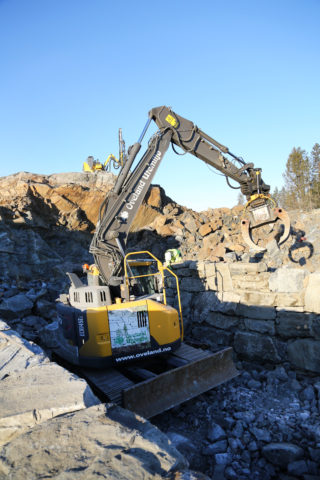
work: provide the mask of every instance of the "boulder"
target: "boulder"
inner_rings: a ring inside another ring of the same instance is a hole
[[[217,290],[222,291],[231,292],[233,291],[233,287],[232,280],[230,273],[230,267],[232,264],[221,263],[217,263],[215,264],[216,272],[217,286]]]
[[[287,351],[288,358],[291,363],[296,367],[301,369],[320,374],[320,341],[309,339],[298,339],[288,344]]]
[[[272,338],[268,336],[253,333],[245,332],[236,332],[234,339],[234,345],[235,351],[246,359],[251,360],[266,361],[272,363],[278,363],[280,360],[275,344]]]
[[[271,306],[257,306],[253,303],[249,304],[245,304],[242,296],[241,295],[239,304],[237,308],[237,314],[245,317],[260,320],[274,320],[276,317],[276,309]],[[250,297],[246,294],[245,297],[247,299]],[[258,297],[260,295],[257,293]],[[259,298],[262,299],[262,297]]]
[[[0,381],[15,374],[41,364],[49,362],[49,359],[42,349],[37,345],[26,341],[16,332],[10,329],[10,327],[4,322],[0,322]]]
[[[98,399],[95,397],[85,381],[77,377],[48,359],[41,348],[22,339],[14,332],[10,330],[0,331],[0,402],[1,406],[0,417],[0,444],[6,443],[35,425],[53,417],[100,403]]]
[[[215,312],[209,312],[208,315],[205,320],[208,324],[213,326],[213,327],[221,329],[226,330],[232,329],[238,325],[240,320],[239,317],[235,316],[225,315],[221,313]]]
[[[267,266],[265,262],[253,263],[240,262],[230,265],[230,273],[233,275],[240,275],[249,274],[255,273],[255,274],[268,271],[267,270]]]
[[[16,480],[24,480],[28,478],[43,478],[52,473],[56,477],[68,479],[75,478],[80,479],[108,478],[108,480],[134,480],[141,478],[159,480],[187,467],[187,462],[181,454],[170,444],[168,438],[155,427],[143,419],[116,406],[108,405],[98,405],[80,411],[54,418],[49,422],[36,426],[30,431],[23,434],[0,449],[0,479],[7,475]]]
[[[33,303],[24,293],[19,293],[19,294],[3,300],[0,305],[0,314],[5,318],[11,319],[16,318],[21,315],[22,316],[31,313],[31,309],[33,308]]]
[[[197,278],[187,277],[183,277],[180,283],[180,287],[181,291],[192,292],[200,292],[205,290],[205,288],[204,284],[201,279]]]
[[[208,223],[201,225],[198,231],[199,231],[199,234],[204,237],[205,236],[211,233],[212,231],[211,223]]]
[[[303,289],[304,285],[304,280],[307,274],[306,270],[302,270],[297,268],[290,268],[286,266],[284,267],[278,268],[275,272],[270,275],[269,287],[272,292],[299,293]]]
[[[245,318],[244,321],[245,326],[247,330],[249,330],[257,332],[263,334],[274,335],[275,333],[275,328],[274,321],[252,319],[250,318]]]
[[[279,443],[270,443],[262,447],[262,452],[265,458],[271,463],[279,466],[283,468],[286,468],[288,464],[292,462],[300,459],[303,457],[304,453],[303,449],[299,446],[294,444],[288,443],[283,442],[283,443],[277,442]]]
[[[308,282],[305,293],[305,310],[311,312],[320,313],[320,294],[319,296],[320,288],[320,272],[316,272],[311,274],[308,279]]]
[[[288,311],[283,310],[277,312],[276,325],[276,331],[278,335],[284,338],[305,337],[311,336],[311,332],[312,326],[313,315],[298,312]]]
[[[152,186],[154,187],[150,188],[145,200],[147,204],[155,208],[160,209],[162,206],[161,190],[159,186]]]
[[[274,307],[275,305],[276,294],[271,292],[247,291],[242,291],[241,294],[241,301],[240,303],[247,305],[253,306],[270,307]]]

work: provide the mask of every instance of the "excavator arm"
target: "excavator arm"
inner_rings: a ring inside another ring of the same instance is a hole
[[[101,276],[107,285],[118,285],[122,282],[121,267],[129,229],[145,196],[157,170],[170,144],[179,146],[183,150],[190,153],[224,174],[227,179],[232,179],[238,183],[242,192],[247,198],[251,213],[257,211],[257,217],[252,219],[255,228],[263,223],[273,222],[279,217],[284,220],[285,226],[284,231],[280,239],[280,243],[286,239],[289,233],[289,220],[283,210],[274,208],[271,212],[268,204],[270,187],[264,183],[261,177],[261,169],[255,168],[252,163],[246,164],[242,159],[231,153],[227,147],[221,144],[202,131],[190,121],[178,115],[166,106],[154,108],[149,112],[149,118],[138,141],[129,148],[127,159],[118,176],[115,186],[107,196],[100,208],[98,224],[90,248]],[[160,129],[149,140],[148,148],[132,171],[130,170],[140,150],[142,140],[152,119]],[[248,244],[257,250],[262,249],[254,244],[251,237],[251,222],[244,218],[241,225],[243,237]],[[234,162],[238,162],[240,166],[236,166]]]
[[[194,124],[190,121],[173,112],[170,108],[164,106],[152,109],[148,114],[155,122],[161,131],[170,128],[172,133],[171,142],[180,147],[186,152],[190,153],[224,174],[228,178],[232,179],[239,183],[242,193],[249,199],[253,194],[258,193],[268,194],[270,190],[270,186],[266,185],[259,174],[261,169],[254,168],[252,163],[246,164],[242,159],[231,153],[227,147],[221,144],[202,131]],[[241,165],[239,168],[222,153],[229,155],[234,161],[238,161]]]

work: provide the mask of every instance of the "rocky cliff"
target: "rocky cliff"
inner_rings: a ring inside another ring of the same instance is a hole
[[[22,172],[11,176],[0,178],[0,256],[2,268],[0,275],[18,279],[31,278],[63,277],[65,271],[79,268],[80,264],[92,260],[88,253],[88,246],[97,221],[100,204],[114,183],[116,177],[106,172],[96,174],[86,173],[74,173],[56,174],[48,176]],[[240,260],[253,261],[264,256],[269,268],[275,268],[285,264],[302,267],[311,272],[316,270],[320,263],[319,249],[315,248],[320,239],[318,216],[320,212],[316,211],[306,214],[292,211],[292,223],[291,238],[279,250],[271,238],[266,255],[254,255],[244,243],[240,234],[239,227],[243,207],[210,209],[200,213],[179,205],[166,196],[164,190],[158,186],[152,186],[132,226],[127,248],[147,248],[162,259],[166,249],[170,247],[179,247],[184,260],[202,260],[218,262],[227,262]]]

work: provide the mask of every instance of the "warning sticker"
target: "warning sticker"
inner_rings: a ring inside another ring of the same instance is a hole
[[[136,346],[150,348],[150,338],[149,321],[147,305],[142,305],[131,308],[118,310],[112,310],[108,312],[111,343],[113,353],[117,354],[134,351],[138,347]]]

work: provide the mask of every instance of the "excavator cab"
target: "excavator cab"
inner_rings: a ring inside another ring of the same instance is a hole
[[[68,360],[76,364],[87,367],[103,367],[139,359],[147,350],[149,355],[155,356],[163,351],[173,351],[180,346],[183,338],[183,327],[179,286],[177,276],[152,254],[146,251],[128,253],[124,258],[124,281],[117,289],[104,284],[95,265],[89,266],[84,264],[84,270],[87,274],[86,284],[74,273],[68,273],[71,284],[68,295],[61,296],[57,307],[62,336],[59,347],[65,346],[65,350],[62,355],[65,359],[69,350]],[[168,274],[175,281],[178,300],[178,311],[168,304],[165,285],[165,278]]]

